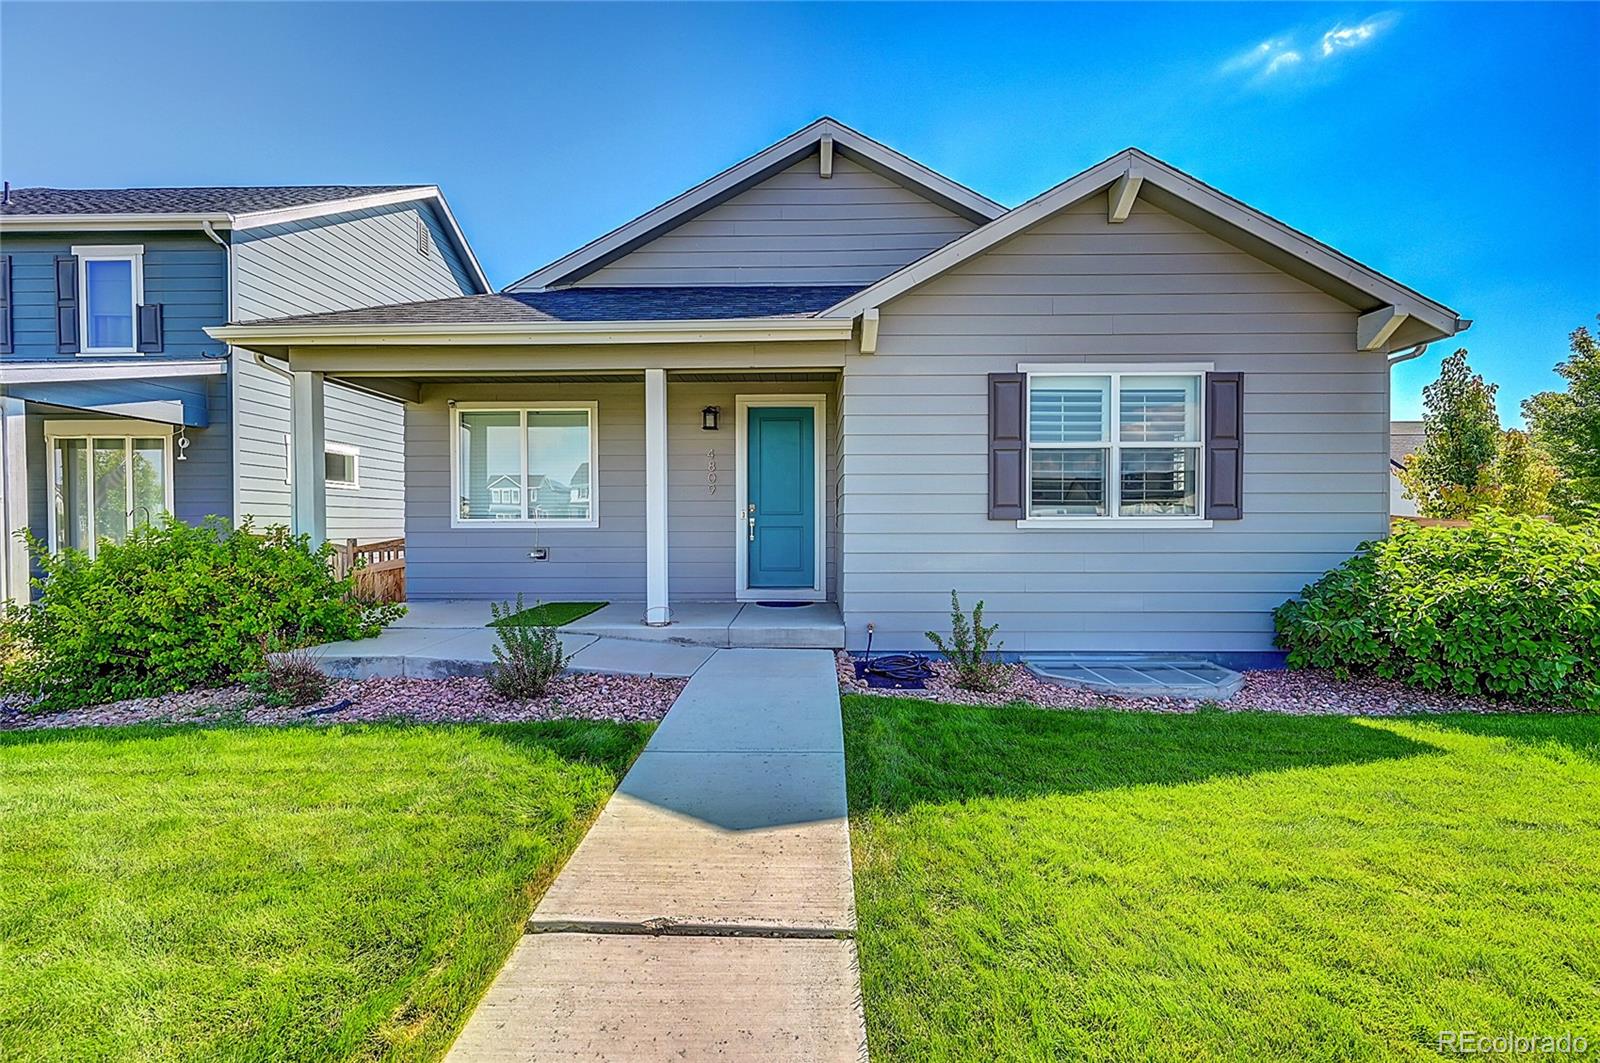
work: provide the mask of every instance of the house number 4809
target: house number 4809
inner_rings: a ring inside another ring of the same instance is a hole
[[[710,449],[707,453],[707,481],[709,494],[715,494],[717,487],[717,476],[716,453],[714,449]]]

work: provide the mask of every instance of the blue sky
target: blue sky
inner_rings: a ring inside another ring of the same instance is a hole
[[[1600,313],[1600,93],[1593,87],[1600,4],[911,6],[404,4],[6,4],[0,5],[0,173],[15,185],[78,185],[434,182],[443,187],[495,284],[505,284],[826,113],[1011,206],[1126,146],[1137,145],[1457,309],[1477,322],[1463,339],[1476,367],[1501,385],[1501,417],[1513,422],[1522,396],[1558,383],[1550,368],[1566,350],[1566,333]],[[1396,372],[1394,415],[1413,416],[1448,344]]]

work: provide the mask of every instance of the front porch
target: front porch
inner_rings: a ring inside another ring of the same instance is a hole
[[[461,373],[418,378],[406,404],[406,583],[413,611],[463,601],[609,600],[614,604],[570,628],[600,637],[719,646],[839,647],[844,641],[837,607],[839,370],[796,367],[768,369],[654,369],[482,375]],[[295,448],[315,452],[322,373],[297,373]],[[296,491],[299,530],[320,534],[319,491]]]
[[[674,621],[670,626],[645,625],[643,602],[615,602],[559,629],[563,650],[572,655],[571,668],[578,672],[688,678],[720,648],[803,648],[838,649],[844,646],[844,628],[838,606],[825,602],[781,606],[732,602],[694,602],[674,604]],[[322,670],[340,678],[361,679],[382,676],[437,677],[487,674],[497,640],[487,601],[453,599],[410,602],[406,615],[375,638],[324,645],[316,650]]]

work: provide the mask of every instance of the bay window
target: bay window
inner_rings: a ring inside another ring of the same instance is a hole
[[[1203,373],[1154,368],[1148,371],[1071,372],[1035,371],[1028,376],[1027,446],[1027,518],[1041,521],[1089,519],[1150,518],[1196,519],[1200,516],[1203,434],[1202,387]]]
[[[73,547],[94,555],[101,540],[122,541],[133,528],[159,522],[172,508],[172,470],[171,431],[162,425],[110,421],[65,421],[45,423],[51,473],[50,542],[55,551]]]
[[[596,403],[549,403],[516,405],[458,403],[452,413],[452,478],[455,503],[452,522],[459,527],[484,524],[598,527],[597,496],[593,489],[598,449]]]

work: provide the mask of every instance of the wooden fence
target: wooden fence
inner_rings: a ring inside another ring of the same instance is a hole
[[[356,594],[363,599],[380,602],[397,602],[405,600],[405,538],[363,543],[348,538],[345,543],[336,545],[333,561],[334,574],[339,579],[354,572]]]
[[[1472,521],[1468,519],[1453,519],[1425,518],[1412,516],[1396,515],[1391,517],[1391,524],[1408,523],[1426,527],[1456,527],[1463,528],[1472,526]]]

